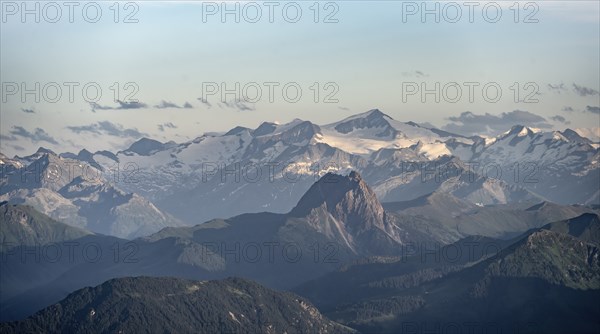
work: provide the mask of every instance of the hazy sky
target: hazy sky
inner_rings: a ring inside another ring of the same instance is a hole
[[[600,127],[600,25],[598,1],[538,2],[475,2],[472,15],[464,2],[439,2],[440,23],[435,22],[435,14],[427,14],[423,21],[422,9],[435,9],[436,2],[426,2],[427,8],[420,8],[422,2],[379,1],[309,2],[239,2],[239,24],[234,14],[227,14],[223,23],[221,2],[135,2],[115,8],[112,2],[76,2],[70,22],[68,5],[59,1],[60,17],[56,8],[39,2],[40,23],[36,23],[35,13],[22,16],[21,2],[2,1],[1,48],[2,105],[0,119],[0,151],[11,156],[29,154],[42,145],[60,152],[80,150],[121,149],[142,136],[165,140],[186,141],[209,131],[224,131],[238,125],[255,128],[263,121],[286,122],[299,117],[322,125],[377,107],[397,120],[427,122],[441,128],[464,133],[479,131],[487,122],[522,123],[549,129]],[[203,96],[203,90],[216,87],[235,90],[235,83],[245,88],[250,103],[241,96],[216,94]],[[439,103],[433,93],[421,96],[422,87],[433,91],[439,83]],[[38,103],[35,94],[22,94],[23,89],[34,90],[39,82]],[[228,2],[225,9],[235,10],[236,2]],[[27,2],[28,9],[35,9],[35,2]],[[302,89],[302,96],[296,97],[296,88]],[[96,18],[96,5],[103,12]],[[409,96],[408,89],[419,89]],[[101,97],[94,96],[100,87]],[[263,14],[257,18],[257,7]],[[463,94],[457,97],[457,86]],[[502,95],[496,98],[498,87]]]

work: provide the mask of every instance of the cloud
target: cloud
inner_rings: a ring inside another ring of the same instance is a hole
[[[199,99],[199,101],[210,109],[212,106],[212,104],[208,102],[208,101],[201,98],[197,98],[198,101]]]
[[[17,145],[10,145],[11,147],[17,151],[25,151],[25,148],[21,146]]]
[[[567,125],[571,123],[571,122],[566,120],[563,116],[557,115],[554,116],[549,118],[552,120],[556,122],[562,123]]]
[[[561,92],[566,91],[567,91],[567,89],[564,84],[565,83],[562,83],[558,84],[548,84],[547,86],[550,91],[553,91],[560,94]]]
[[[119,105],[115,107],[99,105],[99,104],[94,102],[90,102],[90,106],[92,107],[92,111],[95,112],[97,110],[116,110],[135,109],[139,109],[148,108],[148,105],[144,103],[135,101],[130,102],[126,102],[119,100],[116,101]]]
[[[125,102],[118,100],[117,99],[117,104],[118,102],[119,106],[117,109],[136,109],[147,108],[148,106],[144,103],[139,102],[135,101],[129,102]]]
[[[178,127],[177,126],[170,122],[166,123],[165,123],[157,125],[159,131],[164,132],[165,130],[165,128],[170,128],[174,129]]]
[[[579,95],[583,97],[587,96],[598,95],[600,94],[598,90],[594,90],[594,89],[583,86],[578,85],[574,83],[573,84],[573,90]]]
[[[90,105],[92,109],[92,112],[95,112],[97,110],[113,110],[114,108],[112,107],[99,105],[98,103],[94,102],[90,102]]]
[[[185,102],[182,107],[172,102],[163,100],[159,104],[154,106],[154,108],[159,109],[164,109],[171,108],[182,109],[182,108],[189,109],[194,107],[188,102]]]
[[[41,128],[35,128],[32,133],[20,126],[13,126],[9,132],[11,136],[2,135],[0,138],[3,140],[14,141],[19,139],[16,137],[21,137],[30,139],[33,143],[44,141],[53,144],[58,145],[58,142],[51,136]]]
[[[591,88],[579,85],[572,83],[572,87],[574,92],[580,96],[584,97],[587,96],[600,95],[599,91]],[[568,92],[568,90],[564,83],[559,83],[561,84],[548,84],[547,86],[549,90],[559,94],[563,92]]]
[[[447,131],[465,135],[476,135],[480,134],[487,135],[496,135],[504,132],[515,125],[522,125],[540,128],[552,128],[545,118],[527,111],[516,110],[503,113],[497,116],[487,113],[483,115],[477,115],[469,111],[461,113],[459,116],[454,116],[447,118],[451,123],[445,125],[441,128]]]
[[[600,116],[600,107],[596,106],[590,106],[588,105],[584,111],[585,112],[596,114],[599,114]]]
[[[15,141],[19,139],[17,137],[13,135],[9,136],[0,134],[0,140],[3,141]]]
[[[427,77],[430,75],[418,70],[413,70],[415,71],[404,72],[400,73],[403,75],[401,76],[410,77],[416,77],[418,78]]]
[[[230,101],[224,101],[223,103],[226,107],[230,108],[235,109],[238,111],[254,111],[255,109],[254,105],[249,105],[242,101],[238,101],[232,100]]]
[[[16,144],[11,144],[13,145],[6,145],[10,147],[17,151],[25,151],[25,148],[21,146]],[[11,137],[6,136],[4,135],[0,135],[0,139],[5,140],[17,140],[17,138],[13,136]],[[10,138],[11,139],[6,139],[6,138]]]
[[[67,126],[66,128],[73,132],[78,134],[87,133],[91,133],[97,135],[106,135],[124,138],[139,138],[148,135],[135,128],[124,128],[122,125],[110,122],[111,121],[100,121],[100,122],[89,124],[91,125],[75,126]]]
[[[572,112],[575,110],[570,106],[566,106],[562,108],[561,111],[566,112]]]
[[[32,109],[34,108],[21,108],[21,111],[25,113],[34,113],[36,112]]]

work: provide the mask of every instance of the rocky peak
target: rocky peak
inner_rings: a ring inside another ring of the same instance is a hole
[[[540,130],[532,128],[522,125],[513,125],[509,131],[505,133],[503,137],[506,137],[515,135],[518,137],[532,136],[537,133],[541,131]]]
[[[270,134],[274,132],[278,126],[274,123],[270,122],[263,122],[260,126],[253,131],[253,135],[256,136],[260,136]]]
[[[128,153],[135,153],[142,156],[148,156],[166,148],[167,145],[155,140],[147,138],[142,138],[132,144],[125,152]]]
[[[310,188],[300,200],[298,204],[290,213],[294,216],[305,216],[309,214],[314,210],[322,209],[327,211],[335,218],[344,223],[347,228],[352,232],[357,233],[372,229],[374,227],[384,229],[385,212],[382,206],[375,194],[368,186],[359,173],[353,171],[347,176],[330,173],[326,174]]]
[[[562,136],[569,140],[569,141],[577,143],[591,144],[593,142],[592,141],[579,135],[578,133],[568,128],[561,132],[560,132]]]
[[[312,123],[308,121],[303,121],[286,131],[281,134],[281,138],[284,142],[289,143],[299,143],[303,142],[308,141],[313,138],[316,134],[320,134],[321,130],[319,126]]]
[[[336,131],[345,134],[352,132],[359,129],[367,129],[380,128],[383,130],[377,133],[377,137],[394,137],[397,133],[397,132],[388,121],[392,118],[388,116],[376,108],[365,113],[350,117],[334,126]]]

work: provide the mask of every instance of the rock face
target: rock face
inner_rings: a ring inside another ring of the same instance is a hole
[[[376,195],[357,172],[353,171],[347,176],[329,173],[324,176],[309,189],[301,199],[296,207],[290,212],[290,216],[301,217],[307,217],[309,221],[320,222],[328,215],[335,220],[343,236],[353,248],[365,251],[381,254],[388,254],[394,252],[390,250],[403,242],[402,233],[392,217],[386,214]]]
[[[141,139],[132,144],[124,153],[127,154],[137,154],[143,156],[148,156],[154,153],[172,146],[172,143],[162,143],[156,140],[151,139],[147,138],[141,138]]]
[[[307,333],[353,333],[354,331],[329,320],[321,315],[315,307],[304,299],[290,293],[273,291],[251,281],[238,278],[230,278],[220,281],[196,281],[172,278],[131,277],[110,280],[96,287],[78,290],[59,303],[44,309],[26,320],[0,325],[1,332],[6,333],[39,332],[52,333],[63,333],[138,332],[145,329],[151,332],[194,333]]]
[[[380,130],[375,133],[375,137],[388,138],[393,139],[398,135],[398,131],[391,126],[388,120],[392,120],[389,116],[377,109],[373,109],[366,113],[365,117],[360,117],[341,122],[335,125],[334,129],[340,133],[346,134],[361,129],[375,129]]]
[[[367,185],[358,173],[353,171],[347,177],[331,173],[328,173],[312,186],[301,199],[298,204],[291,212],[292,215],[300,216],[310,214],[311,210],[322,209],[328,212],[335,218],[345,223],[346,227],[353,233],[360,234],[373,228],[384,228],[385,213],[375,194]]]

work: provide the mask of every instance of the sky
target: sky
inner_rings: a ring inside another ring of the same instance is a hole
[[[29,2],[1,1],[0,75],[2,84],[2,102],[0,112],[0,152],[10,156],[31,154],[41,146],[60,152],[86,150],[121,150],[143,136],[165,141],[185,142],[208,132],[226,131],[238,125],[255,128],[264,121],[289,122],[297,117],[324,125],[376,107],[396,120],[419,122],[461,134],[495,135],[518,123],[549,130],[600,128],[600,1],[473,2],[472,8],[462,2],[341,1],[251,2],[150,1],[117,3],[107,1],[64,3]]]

